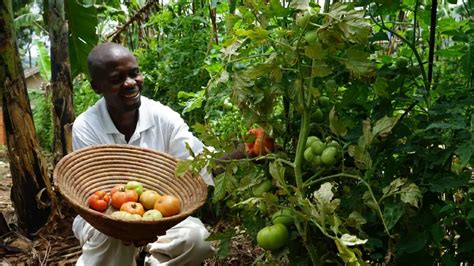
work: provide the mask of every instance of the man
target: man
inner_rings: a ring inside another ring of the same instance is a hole
[[[190,133],[188,127],[179,114],[158,102],[149,99],[141,95],[143,80],[136,59],[129,50],[118,44],[112,43],[105,43],[97,46],[91,51],[88,57],[88,66],[90,74],[92,87],[95,92],[103,96],[96,104],[77,117],[73,126],[73,150],[96,144],[126,144],[155,149],[172,155],[180,159],[185,159],[189,157],[189,151],[185,148],[187,142],[195,154],[201,152],[204,145]],[[199,219],[191,217],[167,231],[166,235],[158,237],[157,241],[146,246],[151,255],[145,258],[145,264],[154,265],[198,265],[206,258],[214,254],[213,248],[205,240],[209,234]],[[135,246],[107,236],[99,232],[78,215],[73,222],[73,230],[82,247],[82,254],[77,263],[79,265],[136,265],[135,259],[138,250]],[[205,173],[201,173],[207,184],[213,185],[212,175]]]

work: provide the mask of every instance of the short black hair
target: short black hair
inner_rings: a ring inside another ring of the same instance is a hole
[[[91,50],[88,56],[87,60],[88,66],[88,70],[91,80],[96,80],[100,75],[101,77],[104,70],[106,65],[109,61],[111,59],[116,55],[121,54],[128,54],[132,55],[132,53],[125,47],[119,44],[111,42],[106,42],[108,43],[103,43],[98,45]]]

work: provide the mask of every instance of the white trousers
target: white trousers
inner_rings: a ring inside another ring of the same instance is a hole
[[[148,244],[145,249],[149,253],[145,259],[145,265],[200,265],[202,261],[215,254],[215,249],[205,240],[210,234],[198,218],[189,217],[169,230],[168,229],[165,235],[158,237],[157,241]],[[89,266],[96,265],[104,266],[109,265],[126,266],[137,265],[135,260],[138,253],[139,249],[132,245],[124,245],[123,241],[109,237],[95,229],[80,216],[76,216],[74,220],[72,229],[82,248],[82,254],[79,258],[76,265],[81,265]]]

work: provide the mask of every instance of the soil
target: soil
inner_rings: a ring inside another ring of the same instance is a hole
[[[74,236],[71,229],[72,221],[75,214],[73,210],[67,206],[61,206],[61,216],[53,222],[47,224],[37,233],[33,236],[26,237],[17,231],[15,210],[10,199],[10,192],[12,185],[12,181],[5,149],[0,146],[0,212],[9,226],[10,232],[0,236],[0,266],[19,265],[74,265],[81,253],[81,249],[78,241]],[[217,256],[206,260],[203,265],[215,266],[226,265],[250,265],[254,263],[255,259],[261,255],[263,251],[259,248],[254,246],[250,238],[244,234],[239,234],[231,239],[229,250],[229,256],[220,260]],[[226,224],[225,221],[219,221],[214,228],[208,228],[211,233],[233,225]],[[212,242],[213,246],[218,248],[219,242]]]

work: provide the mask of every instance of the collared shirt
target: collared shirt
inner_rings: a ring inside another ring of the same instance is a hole
[[[73,150],[77,150],[91,145],[104,144],[126,144],[148,148],[169,154],[179,159],[186,159],[190,156],[189,152],[186,148],[186,142],[195,154],[202,151],[204,146],[189,130],[188,126],[177,112],[166,106],[156,101],[141,96],[141,105],[139,108],[139,119],[135,131],[128,142],[125,140],[125,136],[117,130],[107,110],[105,99],[101,98],[97,103],[78,116],[74,122],[72,134]],[[207,184],[213,185],[213,180],[211,175],[204,170],[201,175]]]

